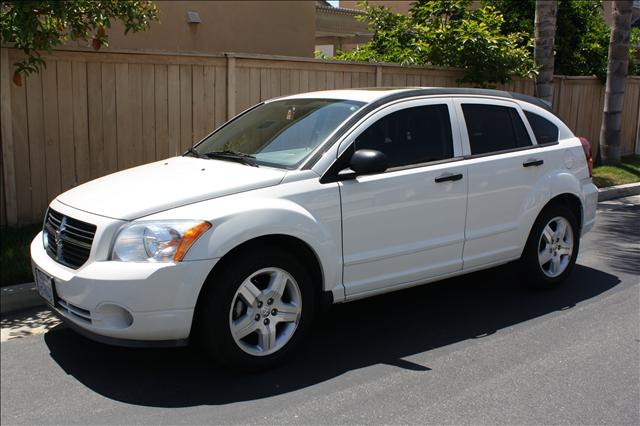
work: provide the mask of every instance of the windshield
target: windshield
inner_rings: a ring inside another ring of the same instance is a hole
[[[270,102],[259,106],[232,121],[194,147],[198,154],[204,156],[213,152],[219,152],[250,155],[256,164],[292,169],[300,165],[309,154],[316,148],[343,122],[357,111],[365,103],[361,102],[332,99],[291,99]],[[224,156],[212,157],[224,159]]]

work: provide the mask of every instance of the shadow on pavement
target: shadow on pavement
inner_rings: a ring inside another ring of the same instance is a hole
[[[567,309],[609,290],[620,282],[617,277],[594,269],[578,265],[564,286],[552,291],[532,291],[521,286],[514,266],[507,266],[347,304],[336,306],[318,322],[305,348],[286,364],[274,370],[252,375],[240,375],[225,371],[207,360],[194,349],[132,349],[113,347],[92,342],[65,328],[59,327],[46,334],[45,339],[54,360],[69,374],[94,391],[109,398],[131,404],[160,407],[179,407],[223,404],[264,398],[297,390],[331,379],[346,372],[377,364],[387,364],[428,374],[429,366],[416,364],[403,358],[469,339],[482,338],[504,328],[557,311]]]
[[[593,239],[598,242],[599,247],[597,249],[600,255],[611,268],[617,271],[631,274],[640,275],[640,228],[639,224],[640,216],[640,206],[634,206],[629,208],[617,210],[610,214],[602,215],[598,218],[603,224],[595,231],[599,236]]]

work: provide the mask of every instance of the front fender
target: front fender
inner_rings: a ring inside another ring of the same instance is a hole
[[[339,244],[339,235],[334,235],[339,228],[339,208],[336,213],[322,213],[327,216],[320,220],[301,205],[291,200],[282,198],[237,196],[232,200],[223,198],[209,201],[200,206],[194,205],[164,213],[155,217],[167,215],[205,218],[213,224],[212,229],[200,237],[185,257],[186,261],[193,260],[221,258],[239,245],[256,238],[272,235],[283,235],[296,238],[307,244],[316,255],[320,263],[323,276],[323,286],[325,291],[333,291],[336,298],[340,298],[342,293],[341,278],[342,253]],[[334,204],[333,200],[320,200],[325,204]],[[202,212],[209,212],[203,217]]]

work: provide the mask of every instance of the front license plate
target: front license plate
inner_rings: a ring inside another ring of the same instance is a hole
[[[52,278],[45,273],[36,268],[35,271],[35,279],[38,292],[49,304],[54,305],[54,291],[53,287]]]

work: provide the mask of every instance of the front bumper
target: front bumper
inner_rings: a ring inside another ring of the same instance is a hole
[[[131,346],[152,345],[170,346],[186,342],[189,336],[194,310],[201,287],[217,260],[186,261],[177,263],[136,263],[90,260],[78,270],[73,270],[58,263],[48,256],[42,244],[42,235],[38,234],[31,245],[31,257],[34,266],[53,278],[55,292],[57,296],[54,309],[64,320],[88,337],[107,343]]]

